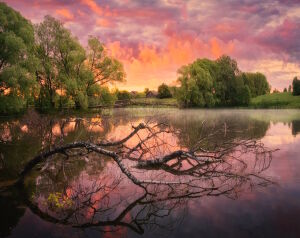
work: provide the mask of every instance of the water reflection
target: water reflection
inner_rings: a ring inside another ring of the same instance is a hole
[[[300,131],[300,120],[293,120],[292,123],[292,133],[293,135],[297,135]]]
[[[256,157],[254,151],[247,151],[243,156],[246,167],[237,162],[230,164],[219,164],[217,168],[209,169],[206,177],[202,176],[200,181],[188,185],[184,183],[170,185],[154,184],[148,185],[147,192],[142,188],[133,184],[120,170],[113,160],[92,153],[82,156],[73,156],[66,160],[60,155],[47,162],[36,167],[27,178],[25,194],[17,194],[13,190],[1,195],[1,211],[12,211],[13,219],[6,219],[7,223],[0,227],[3,236],[8,235],[24,214],[24,207],[28,207],[36,215],[46,221],[84,228],[88,230],[92,228],[102,232],[111,232],[118,236],[131,234],[129,230],[139,234],[153,230],[176,230],[184,220],[189,218],[189,209],[199,214],[199,206],[195,204],[195,199],[206,201],[211,196],[218,196],[218,201],[224,201],[219,197],[228,197],[236,199],[242,196],[251,198],[258,191],[263,191],[266,185],[271,185],[270,181],[280,182],[277,176],[282,172],[274,173],[272,168],[273,164],[269,158]],[[195,111],[171,112],[149,112],[118,110],[111,116],[99,116],[87,118],[74,117],[54,118],[32,114],[21,119],[1,123],[1,152],[4,163],[1,172],[2,185],[15,177],[25,163],[43,149],[52,149],[54,144],[61,145],[75,141],[83,140],[96,143],[102,140],[119,140],[132,131],[132,126],[144,121],[154,123],[168,123],[176,134],[164,133],[155,144],[152,140],[147,146],[157,156],[180,148],[193,148],[201,138],[201,148],[210,149],[218,148],[226,141],[243,141],[249,139],[260,139],[273,149],[277,148],[281,143],[272,144],[277,134],[281,138],[280,131],[281,126],[287,138],[286,130],[289,130],[290,136],[295,135],[295,120],[291,122],[290,128],[274,119],[275,124],[270,120],[263,120],[253,117],[252,113],[229,112],[199,112]],[[144,170],[133,169],[133,174],[139,178],[166,181],[177,181],[173,168],[178,168],[172,163],[169,168],[157,170],[153,169]],[[227,176],[214,178],[212,171],[225,171]],[[139,142],[141,138],[135,138],[126,144],[130,149]],[[261,178],[249,178],[251,173],[260,174]],[[217,203],[213,203],[208,207],[213,212]],[[180,165],[185,169],[189,169],[186,161]],[[142,139],[148,135],[141,134]],[[242,179],[235,176],[244,175]],[[12,161],[7,158],[13,158],[17,161]],[[236,151],[230,151],[236,155]],[[130,165],[131,161],[125,164]],[[296,143],[294,139],[291,143]]]

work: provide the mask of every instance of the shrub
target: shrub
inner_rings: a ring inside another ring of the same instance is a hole
[[[116,93],[118,101],[119,100],[127,100],[131,99],[131,94],[127,91],[125,90],[121,91],[117,90]]]
[[[158,88],[158,93],[157,97],[160,98],[171,98],[172,96],[171,92],[169,88],[166,84],[162,83],[164,84],[161,84]]]

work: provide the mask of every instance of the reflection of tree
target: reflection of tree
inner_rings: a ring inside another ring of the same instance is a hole
[[[56,117],[45,115],[40,115],[33,111],[30,111],[20,119],[14,119],[0,123],[0,179],[15,179],[20,170],[25,163],[42,150],[47,150],[51,149],[53,145],[57,145],[65,143],[69,143],[78,140],[92,141],[104,137],[106,133],[112,129],[112,124],[99,117],[84,118],[72,117]]]
[[[263,137],[268,129],[270,124],[269,122],[250,119],[249,117],[243,116],[245,117],[229,116],[228,115],[223,117],[221,116],[216,118],[212,117],[205,118],[207,120],[200,121],[192,117],[183,118],[179,117],[179,118],[172,121],[171,125],[178,130],[180,130],[181,136],[179,137],[180,143],[188,147],[199,141],[199,138],[203,138],[208,139],[209,145],[206,146],[212,146],[212,144],[218,144],[223,143],[224,139],[228,140],[240,138],[241,139],[254,138],[258,139]],[[212,128],[218,129],[223,128],[218,133],[214,132],[212,135]]]
[[[52,161],[53,169],[39,176],[35,194],[27,200],[28,205],[36,214],[49,221],[83,228],[92,227],[110,227],[114,230],[123,227],[127,227],[138,233],[143,233],[145,225],[168,226],[172,225],[176,220],[167,225],[165,220],[173,216],[170,215],[182,210],[191,198],[199,198],[205,196],[226,196],[234,199],[245,189],[268,185],[273,182],[262,174],[270,165],[272,157],[272,151],[268,150],[260,141],[252,138],[231,138],[220,141],[212,146],[208,146],[210,138],[215,138],[226,130],[223,126],[215,127],[188,147],[181,145],[175,145],[169,142],[179,141],[183,131],[162,123],[155,123],[147,122],[132,127],[132,132],[122,139],[117,141],[75,142],[55,147],[51,150],[41,153],[27,164],[21,174],[18,184],[22,185],[24,180],[36,165],[43,163],[44,165]],[[108,171],[104,169],[95,177],[87,176],[83,174],[74,180],[64,180],[65,184],[58,187],[56,176],[62,171],[64,162],[57,162],[58,160],[65,161],[83,157],[92,160],[102,159],[108,157],[114,161]],[[179,219],[183,216],[175,216]]]
[[[297,135],[300,131],[300,120],[293,120],[292,123],[292,135]]]

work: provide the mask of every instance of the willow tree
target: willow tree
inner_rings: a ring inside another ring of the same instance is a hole
[[[191,64],[181,67],[178,71],[179,76],[178,80],[182,86],[178,90],[177,94],[177,98],[181,106],[186,107],[191,106],[210,107],[214,105],[214,100],[212,92],[213,92],[213,79],[210,74],[208,69],[202,65],[201,60],[197,60]]]
[[[76,38],[72,36],[71,32],[64,27],[61,22],[50,16],[46,16],[42,22],[36,26],[36,36],[37,54],[40,61],[40,66],[37,72],[38,81],[41,87],[41,91],[39,99],[39,105],[43,107],[61,107],[66,104],[75,104],[76,107],[86,108],[88,104],[86,90],[86,86],[87,82],[92,76],[88,69],[85,67],[84,62],[86,58],[85,51]]]
[[[0,113],[7,113],[18,112],[24,109],[28,103],[32,101],[34,95],[38,89],[33,74],[36,64],[36,60],[33,53],[34,49],[34,34],[33,27],[29,21],[24,18],[18,13],[4,3],[0,3]]]

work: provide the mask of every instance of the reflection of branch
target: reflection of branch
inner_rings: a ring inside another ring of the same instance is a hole
[[[24,177],[38,164],[46,161],[56,154],[64,154],[63,159],[67,159],[72,156],[77,156],[85,150],[85,155],[92,153],[106,156],[113,159],[120,171],[134,184],[143,189],[136,194],[137,198],[133,202],[124,198],[125,207],[118,214],[118,208],[123,201],[113,204],[110,200],[114,191],[120,186],[120,178],[112,182],[112,185],[103,184],[94,182],[89,191],[78,189],[72,189],[74,194],[70,198],[76,204],[59,219],[56,214],[51,215],[37,205],[29,201],[30,206],[33,211],[51,221],[66,224],[70,224],[77,227],[125,226],[139,233],[143,233],[142,224],[157,224],[156,219],[168,216],[171,211],[190,199],[206,196],[227,196],[233,198],[237,197],[239,192],[246,186],[265,186],[272,183],[270,179],[263,177],[262,172],[269,168],[272,158],[272,151],[268,150],[261,142],[252,139],[230,140],[224,142],[212,149],[203,143],[205,136],[201,137],[192,148],[173,148],[164,136],[171,136],[176,139],[180,136],[177,131],[163,124],[157,124],[151,125],[150,122],[141,124],[133,128],[132,132],[121,140],[100,142],[96,144],[88,142],[76,142],[64,145],[38,155],[26,165],[20,176],[19,184],[23,184]],[[82,215],[87,208],[92,213],[91,218],[87,219]],[[98,207],[98,203],[102,204],[104,199],[108,199],[104,207]],[[102,219],[103,214],[107,214],[106,220]],[[208,133],[209,137],[213,139],[213,133]],[[97,198],[100,192],[105,194]],[[138,176],[140,171],[143,177]],[[132,221],[127,221],[129,216]],[[111,214],[116,215],[112,219]],[[84,219],[78,219],[79,215]],[[110,147],[110,150],[105,147]]]

